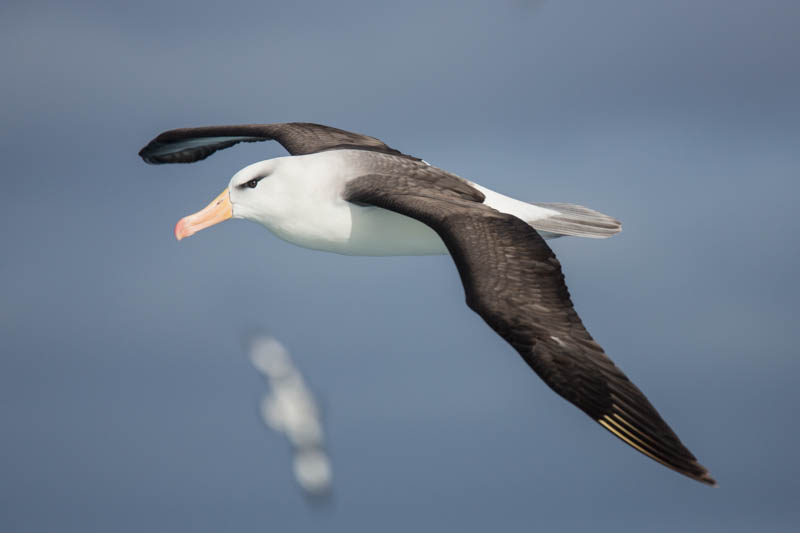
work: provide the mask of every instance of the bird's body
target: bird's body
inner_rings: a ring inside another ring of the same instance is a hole
[[[370,256],[447,254],[447,248],[437,233],[428,226],[415,219],[373,205],[358,205],[343,198],[348,183],[364,175],[385,170],[397,164],[396,156],[371,151],[342,149],[297,156],[280,157],[252,164],[239,171],[233,180],[256,175],[267,169],[280,168],[280,173],[270,172],[275,176],[258,184],[262,194],[261,209],[249,211],[246,207],[234,207],[233,216],[252,219],[260,223],[277,236],[293,244],[308,248],[341,254]],[[524,220],[535,228],[538,222],[557,217],[562,213],[555,208],[549,208],[516,200],[470,181],[463,180],[484,195],[484,204],[497,210]],[[437,175],[445,175],[457,179],[461,178],[422,161],[403,161],[404,165]],[[618,222],[597,212],[582,208],[606,224],[619,227]],[[544,239],[549,239],[571,234],[538,230]]]
[[[375,138],[314,124],[290,123],[180,129],[163,133],[139,153],[149,163],[193,162],[237,143],[275,139],[293,155],[262,161],[243,168],[232,177],[228,188],[203,210],[182,219],[175,228],[178,240],[233,216],[258,222],[282,239],[303,247],[349,255],[420,255],[449,253],[455,262],[465,290],[467,304],[501,335],[551,388],[627,444],[660,463],[706,484],[716,483],[656,411],[641,391],[620,371],[588,333],[574,309],[558,260],[543,239],[565,235],[604,238],[620,232],[620,222],[599,212],[572,204],[523,202],[498,193],[391,148]]]

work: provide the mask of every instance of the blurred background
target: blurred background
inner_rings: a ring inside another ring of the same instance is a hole
[[[794,531],[800,516],[797,410],[799,266],[797,201],[800,160],[800,3],[792,1],[404,2],[44,2],[11,1],[0,6],[0,155],[3,187],[0,196],[0,529],[4,531],[347,531]],[[367,258],[325,254],[288,245],[253,223],[233,220],[176,244],[172,232],[176,220],[208,204],[241,166],[286,153],[275,142],[237,146],[194,165],[147,166],[135,154],[156,133],[184,126],[281,121],[315,121],[378,137],[396,148],[521,200],[581,203],[621,219],[625,230],[611,240],[561,239],[550,243],[561,260],[573,298],[587,327],[721,483],[717,490],[689,480],[632,451],[546,387],[507,344],[468,309],[453,263],[448,257]],[[247,358],[247,336],[263,329],[284,342],[324,410],[328,451],[336,474],[330,506],[312,507],[293,481],[287,440],[263,427],[257,408],[265,383]]]

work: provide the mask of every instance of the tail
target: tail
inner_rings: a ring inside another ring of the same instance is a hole
[[[527,203],[501,194],[474,183],[469,183],[485,195],[484,204],[501,212],[510,214],[526,222],[540,233],[546,239],[556,238],[565,235],[594,238],[607,238],[621,232],[621,224],[618,220],[594,210],[579,205],[564,203]]]
[[[530,204],[555,212],[555,214],[533,220],[526,220],[532,227],[541,232],[547,234],[546,237],[555,237],[564,235],[593,238],[608,238],[620,232],[622,228],[621,222],[609,216],[594,210],[579,205],[564,203],[536,203]]]

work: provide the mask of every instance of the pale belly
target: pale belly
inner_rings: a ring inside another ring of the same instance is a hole
[[[381,208],[370,206],[360,206],[341,201],[323,211],[318,207],[325,204],[317,204],[315,209],[310,208],[305,210],[305,216],[282,221],[278,223],[262,223],[277,236],[293,244],[307,248],[349,255],[375,256],[412,255],[439,255],[448,253],[444,243],[434,231],[424,224],[411,218]]]
[[[448,253],[446,246],[436,232],[424,224],[414,219],[380,208],[367,206],[365,207],[354,205],[350,208],[352,225],[346,249],[338,252],[353,255],[375,255],[379,256],[400,255],[435,255]]]

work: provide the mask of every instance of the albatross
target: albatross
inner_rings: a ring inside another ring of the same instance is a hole
[[[308,122],[178,128],[158,135],[138,153],[149,164],[193,163],[238,143],[277,140],[291,155],[252,163],[234,174],[227,187],[205,208],[178,221],[174,231],[178,240],[232,217],[256,221],[282,239],[303,247],[342,254],[371,256],[451,254],[461,278],[468,306],[520,354],[526,363],[556,393],[572,403],[616,437],[648,457],[684,475],[710,485],[717,484],[642,393],[612,361],[585,328],[572,303],[559,262],[545,240],[567,235],[603,239],[621,231],[621,224],[613,218],[583,206],[561,203],[526,203],[501,194],[394,149],[373,137]]]

